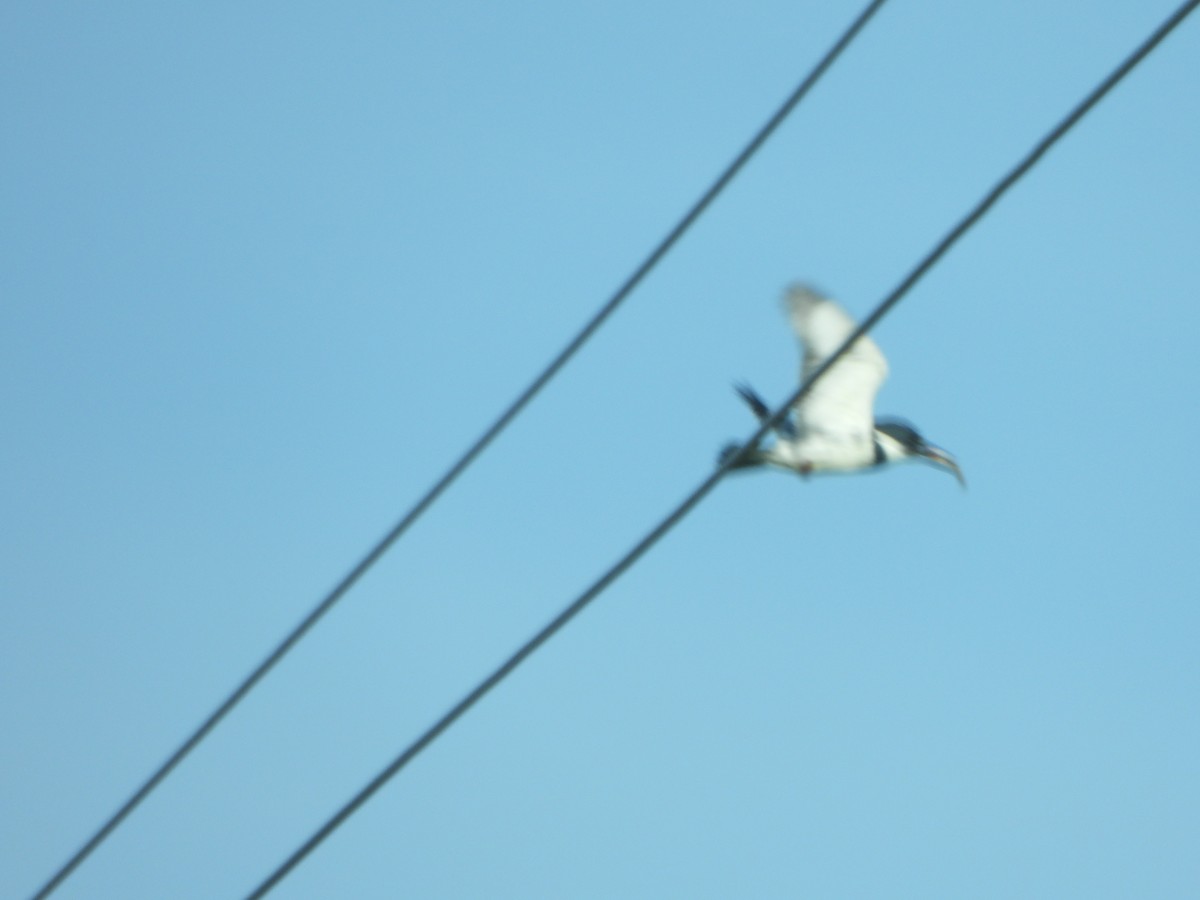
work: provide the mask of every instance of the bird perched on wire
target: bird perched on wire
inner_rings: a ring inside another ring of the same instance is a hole
[[[912,425],[897,419],[874,419],[874,399],[888,372],[887,361],[873,339],[864,335],[822,376],[776,428],[773,446],[745,450],[735,443],[723,448],[718,463],[732,462],[732,468],[742,469],[769,465],[794,471],[804,476],[824,472],[855,472],[907,460],[923,460],[952,473],[965,488],[965,480],[955,459],[948,452],[927,442]],[[819,368],[855,330],[855,322],[838,304],[808,286],[792,286],[785,295],[785,308],[802,350],[801,382]],[[734,388],[762,424],[770,418],[770,409],[749,385],[738,385]]]

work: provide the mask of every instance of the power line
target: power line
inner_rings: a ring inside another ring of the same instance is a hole
[[[429,728],[390,763],[247,896],[247,900],[259,900],[384,785],[540,647],[567,624],[671,530],[716,486],[730,468],[761,441],[767,432],[782,422],[790,408],[810,391],[814,385],[856,341],[876,325],[945,254],[1063,136],[1173,30],[1199,4],[1200,0],[1188,0],[1043,138],[956,226],[946,235],[875,308],[833,354],[764,422],[743,446],[742,451],[724,462],[689,496],[595,582]]]
[[[675,226],[584,327],[389,532],[347,574],[70,859],[62,865],[33,898],[39,900],[49,896],[191,752],[285,655],[296,645],[469,466],[582,347],[699,218],[771,136],[887,0],[872,0],[738,155]]]

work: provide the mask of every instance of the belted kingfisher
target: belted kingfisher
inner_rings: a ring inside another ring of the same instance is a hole
[[[888,374],[887,360],[872,339],[864,335],[817,381],[811,391],[799,401],[775,431],[776,442],[768,448],[756,448],[733,465],[738,469],[769,465],[792,470],[804,476],[824,472],[854,472],[905,460],[922,459],[951,472],[965,488],[965,480],[955,459],[948,452],[927,442],[912,425],[897,419],[874,419],[874,397]],[[802,349],[801,381],[806,379],[854,332],[855,322],[838,304],[805,285],[789,287],[783,302]],[[737,385],[735,389],[761,423],[770,417],[770,409],[748,385]],[[722,465],[742,450],[733,443],[722,450],[718,460]]]

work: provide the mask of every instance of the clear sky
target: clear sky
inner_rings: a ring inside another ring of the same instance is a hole
[[[861,8],[860,2],[713,2],[13,3],[0,7],[0,392],[5,427],[0,445],[0,897],[27,897],[62,863],[436,479],[646,255]],[[906,416],[961,459],[971,489],[926,466],[812,481],[766,473],[730,477],[650,555],[342,827],[273,893],[280,898],[579,898],[1193,898],[1200,895],[1200,491],[1196,474],[1200,257],[1200,20],[1188,21],[988,216],[874,332],[892,365],[878,410]],[[586,586],[710,472],[717,449],[754,425],[729,386],[745,378],[775,403],[794,387],[798,356],[777,301],[790,280],[812,280],[862,316],[1020,156],[1176,6],[1168,0],[893,1],[718,204],[544,394],[316,630],[58,892],[62,898],[240,898],[437,716]]]

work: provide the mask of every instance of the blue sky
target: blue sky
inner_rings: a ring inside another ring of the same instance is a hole
[[[0,722],[0,896],[30,895],[439,476],[644,257],[860,9],[858,3],[613,3],[118,4],[6,4],[0,14],[0,202],[0,383],[6,426],[0,446]],[[272,894],[281,897],[1194,897],[1200,889],[1200,606],[1197,391],[1200,22],[1188,21],[1026,178],[874,332],[893,367],[878,410],[905,415],[961,459],[971,490],[927,467],[805,482],[778,473],[730,478],[630,573],[341,828]],[[242,897],[439,714],[594,579],[710,472],[716,449],[753,426],[729,385],[744,378],[775,402],[795,385],[797,353],[777,303],[787,282],[811,279],[863,315],[1055,121],[1174,9],[1169,2],[891,3],[699,225],[543,395],[320,626],[57,893],[64,898]]]

